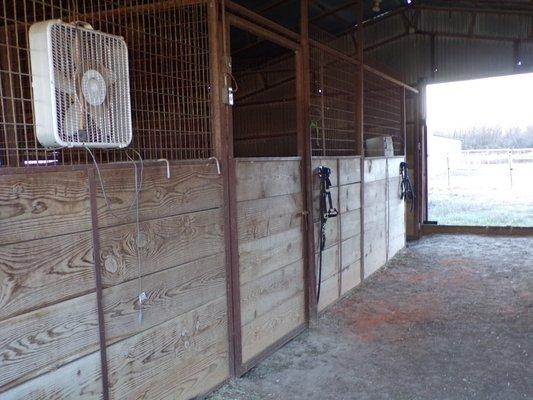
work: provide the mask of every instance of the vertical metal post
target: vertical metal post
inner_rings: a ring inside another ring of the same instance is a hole
[[[306,318],[310,326],[315,326],[317,321],[316,283],[315,268],[315,259],[313,213],[312,180],[312,156],[310,126],[310,56],[308,22],[309,0],[300,0],[300,50],[296,52],[296,73],[297,91],[296,95],[297,107],[297,116],[298,154],[301,158],[302,172],[302,188],[304,196],[304,227],[305,259],[306,307]]]

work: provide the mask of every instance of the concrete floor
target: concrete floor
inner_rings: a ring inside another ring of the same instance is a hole
[[[243,377],[226,385],[209,397],[210,400],[311,399],[329,400],[358,399],[496,399],[500,400],[533,399],[533,238],[516,238],[442,235],[425,238],[411,245],[391,261],[387,267],[320,317],[318,328],[305,333],[271,356]]]

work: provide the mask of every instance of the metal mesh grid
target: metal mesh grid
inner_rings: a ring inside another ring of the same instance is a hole
[[[311,91],[310,117],[311,121],[312,149],[313,155],[320,156],[330,156],[355,155],[356,143],[356,88],[357,66],[332,56],[317,48],[311,47],[310,57]]]
[[[133,135],[132,146],[146,159],[165,158],[172,160],[206,158],[212,155],[209,55],[207,8],[204,3],[182,6],[179,1],[105,0],[84,0],[72,1],[50,0],[4,0],[0,8],[0,129],[0,167],[16,167],[30,165],[70,165],[86,163],[90,161],[84,149],[44,150],[35,139],[28,38],[28,29],[32,23],[49,19],[61,19],[66,22],[81,20],[106,33],[123,36],[128,46],[129,58]],[[101,162],[127,161],[125,151],[100,151],[94,152]]]
[[[390,82],[379,76],[365,69],[364,74],[364,100],[363,104],[364,114],[363,120],[364,130],[364,140],[375,137],[391,136],[393,140],[395,156],[404,154],[404,102],[403,95],[404,91],[403,87]]]

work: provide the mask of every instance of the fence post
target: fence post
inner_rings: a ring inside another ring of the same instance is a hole
[[[509,149],[508,152],[508,163],[509,169],[510,183],[510,187],[513,188],[513,175],[512,170],[513,172],[512,159],[512,149]]]

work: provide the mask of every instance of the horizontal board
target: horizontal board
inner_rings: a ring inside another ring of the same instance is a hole
[[[359,236],[361,233],[361,214],[360,209],[352,211],[340,215],[340,222],[341,226],[340,229],[341,233],[340,234],[341,240],[344,240],[354,236]]]
[[[260,238],[287,230],[296,227],[301,226],[303,203],[301,192],[288,195],[285,195],[262,199],[239,202],[237,205],[237,218],[239,243]]]
[[[387,159],[388,177],[390,178],[395,177],[399,177],[400,175],[400,164],[405,161],[405,157],[401,156],[403,157],[390,157]]]
[[[282,161],[266,161],[262,162],[237,160],[236,165],[236,178],[237,184],[236,193],[237,201],[245,201],[301,192],[300,169],[300,160]]]
[[[364,182],[367,183],[386,179],[387,173],[387,162],[386,158],[366,158],[364,164]]]
[[[241,314],[241,324],[245,325],[249,323],[253,320],[265,314],[303,290],[304,284],[303,259],[296,262],[257,279],[242,285],[240,292]]]
[[[339,241],[339,229],[338,225],[340,222],[339,217],[335,217],[337,218],[332,218],[328,219],[325,225],[325,232],[326,236],[325,247],[326,249],[338,243]],[[320,231],[320,223],[315,221],[314,226],[314,231],[315,249],[317,250],[319,249]]]
[[[390,260],[393,257],[401,250],[405,247],[405,235],[402,234],[397,236],[392,236],[389,238],[388,245],[388,256]]]
[[[224,238],[223,213],[221,209],[214,209],[143,222],[140,225],[141,236],[139,249],[142,273],[147,274],[175,266],[224,251],[225,242]],[[135,279],[138,275],[138,265],[136,244],[136,227],[134,223],[100,230],[102,275],[103,282],[105,286],[117,284],[128,280]]]
[[[401,181],[399,177],[394,177],[396,178],[389,178],[387,192],[388,190],[388,198],[389,202],[395,203],[398,204],[404,202],[401,198]]]
[[[84,171],[73,171],[69,172],[39,173],[0,175],[0,243],[4,244],[13,243],[84,231],[91,230],[90,199],[87,175]]]
[[[335,302],[339,297],[339,275],[335,274],[326,280],[321,284],[320,295],[318,306],[318,311],[322,311],[327,307]]]
[[[324,281],[333,275],[340,271],[340,248],[339,244],[336,244],[324,250],[322,254],[322,275],[321,280]],[[315,255],[315,263],[317,271],[319,266],[319,251]]]
[[[139,291],[139,283],[137,279],[104,289],[103,294],[103,301],[106,329],[106,338],[109,343],[131,336],[139,332],[188,312],[221,297],[225,298],[226,293],[225,264],[224,252],[219,254],[191,262],[186,264],[142,277],[141,284],[141,290],[146,293],[147,299],[143,305],[142,314],[142,324],[139,323],[138,299]]]
[[[301,259],[303,255],[303,240],[301,228],[297,227],[287,231],[243,243],[239,243],[239,253],[240,279],[241,285],[252,280],[295,262]]]
[[[360,273],[360,260],[353,263],[342,269],[341,274],[341,295],[343,295],[360,284],[361,280]]]
[[[73,362],[67,364],[46,374],[41,375],[35,378],[15,387],[0,395],[0,397],[11,400],[65,400],[69,399],[90,400],[98,400],[103,399],[101,377],[101,365],[99,352],[95,352]]]
[[[365,207],[372,206],[377,207],[381,209],[385,209],[387,202],[387,191],[386,180],[380,180],[367,183],[365,181],[364,194],[364,201]]]
[[[341,267],[344,268],[350,264],[354,263],[356,260],[360,259],[361,255],[361,242],[359,236],[356,236],[343,241],[341,245],[341,258],[342,262]]]
[[[361,181],[361,162],[360,157],[356,157],[352,158],[339,158],[339,185],[344,185],[352,183],[356,183]]]
[[[219,207],[223,206],[223,193],[222,178],[217,174],[214,165],[206,164],[172,165],[170,179],[166,175],[166,168],[163,163],[160,167],[145,167],[142,176],[142,186],[139,197],[139,216],[141,220],[150,220]],[[112,169],[102,170],[102,178],[107,197],[112,211],[108,209],[103,198],[99,180],[96,175],[96,183],[98,198],[98,219],[99,227],[111,226],[119,224],[135,222],[135,207],[132,207],[135,191],[135,178],[133,166],[122,169]]]
[[[94,290],[95,285],[94,274],[92,233],[88,231],[0,246],[0,320],[41,307],[47,306]]]
[[[361,206],[361,202],[360,183],[355,183],[353,184],[344,185],[339,187],[339,212],[344,213],[359,209]]]
[[[229,377],[226,300],[221,298],[148,330],[140,334],[114,344],[108,348],[110,387],[111,398],[118,399],[135,398],[158,399],[173,399],[186,400],[206,392]]]
[[[366,234],[364,244],[365,244],[364,259],[364,274],[365,279],[368,277],[380,268],[386,264],[387,258],[387,245],[385,237],[383,233],[383,236],[367,240]]]
[[[331,169],[330,182],[331,180],[331,186],[334,187],[338,186],[339,176],[338,159],[334,157],[312,157],[312,175],[313,177],[312,182],[312,186],[314,190],[319,190],[320,186],[320,181],[317,170],[321,166],[325,166]]]
[[[283,302],[278,306],[250,323],[242,327],[242,352],[243,362],[246,362],[263,351],[269,346],[279,340],[292,331],[300,326],[305,322],[304,311],[304,293],[300,292],[291,298]]]
[[[95,293],[89,294],[46,307],[0,322],[0,358],[2,362],[0,370],[0,390],[6,390],[38,375],[52,370],[66,363],[98,349],[98,325]]]

